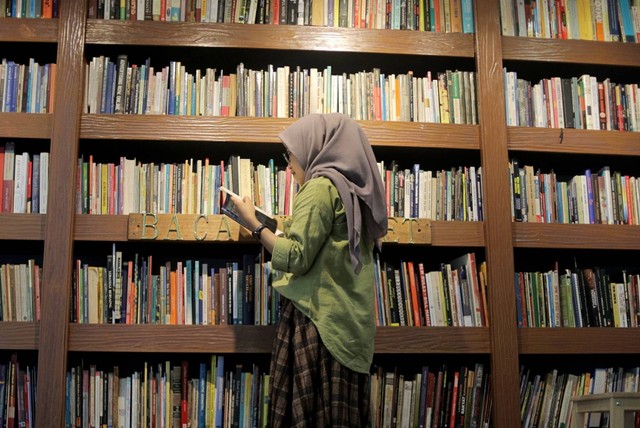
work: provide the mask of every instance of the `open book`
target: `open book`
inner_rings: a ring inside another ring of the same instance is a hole
[[[242,220],[237,214],[236,207],[231,196],[236,196],[241,199],[240,196],[223,186],[220,186],[220,190],[224,195],[224,200],[221,206],[221,212],[250,231],[252,228],[244,222]],[[266,212],[255,206],[255,213],[258,220],[274,233],[277,231],[277,220]]]

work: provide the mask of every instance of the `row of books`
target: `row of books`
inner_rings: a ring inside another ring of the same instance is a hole
[[[428,71],[422,78],[412,71],[403,74],[384,74],[378,69],[353,73],[335,73],[330,65],[323,69],[268,65],[266,70],[252,70],[239,63],[234,73],[227,74],[214,68],[190,71],[179,61],[171,61],[169,65],[157,70],[148,58],[143,65],[129,64],[127,54],[122,54],[114,61],[106,56],[95,57],[86,65],[84,113],[166,114],[171,115],[231,116],[295,118],[312,113],[344,113],[357,120],[371,120],[474,124],[478,123],[476,101],[475,72],[451,70],[434,73]]]
[[[365,28],[474,33],[473,0],[293,0],[244,0],[240,1],[204,0],[195,3],[184,0],[133,0],[124,6],[107,1],[94,0],[89,3],[88,18],[95,19],[141,20],[184,22],[205,22],[288,25],[309,25],[331,27]]]
[[[462,166],[432,171],[422,169],[420,164],[413,164],[411,168],[402,168],[393,160],[388,168],[382,160],[379,167],[385,186],[387,205],[387,212],[390,217],[421,218],[446,221],[482,221],[484,217],[483,213],[482,194],[483,183],[482,178],[482,167]]]
[[[371,394],[372,426],[381,428],[392,427],[491,427],[491,377],[481,362],[471,366],[451,367],[446,364],[437,367],[423,366],[417,374],[407,374],[397,370],[387,371],[378,366],[371,376]]]
[[[0,3],[0,18],[10,17],[17,18],[58,18],[59,0],[2,0]]]
[[[567,0],[532,2],[517,0],[500,0],[502,35],[528,37],[634,42],[640,41],[640,22],[638,18],[638,3],[627,0]]]
[[[227,162],[223,160],[212,162],[208,159],[188,159],[179,164],[156,163],[144,163],[122,156],[119,163],[96,163],[90,154],[87,161],[81,156],[78,161],[76,192],[76,212],[88,214],[127,214],[137,212],[199,214],[220,214],[219,186],[223,185],[238,194],[251,197],[256,205],[265,211],[277,215],[290,215],[297,185],[292,178],[290,169],[277,166],[272,158],[265,165],[237,155],[231,156]],[[462,166],[433,171],[421,169],[420,164],[413,164],[411,168],[401,168],[395,160],[388,166],[382,161],[377,164],[386,190],[388,216],[440,220],[479,221],[483,219],[482,191],[482,168]]]
[[[48,185],[49,153],[43,152],[31,154],[27,152],[16,153],[15,142],[7,142],[0,146],[0,182],[2,191],[0,195],[0,212],[13,213],[38,213],[42,214],[47,213]]]
[[[37,383],[36,368],[28,365],[21,364],[16,353],[13,353],[8,362],[0,362],[0,426],[5,427],[34,427],[35,405]]]
[[[0,321],[39,321],[40,317],[40,291],[42,287],[41,281],[42,275],[42,267],[33,259],[29,259],[26,263],[14,264],[4,263],[0,265]]]
[[[238,194],[251,197],[258,207],[275,215],[287,215],[291,212],[293,196],[298,186],[292,178],[290,169],[276,166],[272,158],[265,164],[255,164],[249,159],[234,155],[227,161],[220,160],[213,163],[208,159],[189,159],[177,164],[159,163],[144,163],[121,156],[119,163],[95,163],[91,154],[86,162],[82,156],[78,161],[78,174],[76,188],[76,212],[88,214],[126,214],[138,212],[198,214],[220,214],[220,200],[219,187],[223,185]]]
[[[635,225],[640,224],[640,191],[636,178],[617,171],[612,172],[608,166],[603,167],[595,172],[590,169],[585,170],[585,174],[576,175],[566,181],[559,179],[554,172],[544,173],[530,165],[521,166],[515,158],[509,164],[511,195],[511,211],[513,220],[522,222],[588,224],[626,224]]]
[[[232,365],[225,361],[225,355],[211,355],[209,361],[197,363],[195,370],[191,369],[189,361],[184,360],[177,364],[167,361],[160,363],[144,362],[142,370],[123,373],[119,366],[114,366],[109,370],[102,370],[94,364],[73,366],[66,374],[66,401],[65,418],[67,427],[100,426],[127,427],[131,426],[150,427],[266,427],[268,420],[268,397],[271,377],[254,364],[248,370],[241,364]]]
[[[640,315],[640,276],[626,271],[615,273],[603,268],[576,268],[560,270],[556,264],[555,269],[545,272],[516,272],[515,277],[516,302],[518,325],[522,327],[638,327]],[[620,277],[618,281],[611,279],[613,275]]]
[[[487,299],[487,286],[486,263],[477,263],[475,253],[467,253],[449,262],[441,263],[440,268],[429,271],[422,262],[402,261],[398,264],[383,262],[376,255],[375,296],[377,310],[376,323],[380,326],[454,326],[477,327],[488,326]]]
[[[154,265],[153,256],[142,257],[137,253],[129,261],[116,249],[114,244],[114,250],[106,258],[106,266],[89,265],[78,258],[75,263],[70,320],[77,323],[169,324],[176,325],[271,325],[276,323],[279,309],[279,296],[271,288],[272,278],[276,274],[269,261],[263,262],[260,255],[245,255],[238,261],[192,260],[159,263]]]
[[[40,65],[31,58],[28,64],[19,64],[4,58],[0,64],[0,112],[52,113],[55,82],[56,63]]]
[[[538,83],[533,83],[517,77],[517,73],[504,69],[505,89],[505,107],[508,126],[525,126],[603,130],[640,131],[640,90],[637,83],[623,84],[612,83],[608,77],[599,83],[595,77],[585,74],[578,77],[565,78],[555,77],[543,79]]]
[[[522,426],[527,428],[539,426],[551,428],[559,428],[573,426],[571,419],[572,413],[572,397],[609,392],[639,392],[640,367],[627,368],[599,367],[590,372],[574,373],[554,369],[544,374],[539,374],[532,373],[531,369],[523,366],[520,372],[520,388],[521,418]],[[586,419],[588,427],[604,427],[609,426],[609,413],[591,412]],[[635,425],[640,421],[640,412],[636,412]]]

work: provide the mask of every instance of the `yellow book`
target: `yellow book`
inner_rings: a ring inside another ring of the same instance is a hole
[[[591,0],[577,0],[578,22],[580,39],[587,40],[594,40],[594,23],[593,19],[592,10]]]

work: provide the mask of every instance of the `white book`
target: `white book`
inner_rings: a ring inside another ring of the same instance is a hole
[[[28,169],[30,158],[28,152],[24,152],[19,155],[15,155],[14,164],[14,190],[13,213],[27,213],[28,173]]]

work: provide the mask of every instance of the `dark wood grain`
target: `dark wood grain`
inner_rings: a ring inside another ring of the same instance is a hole
[[[0,213],[0,239],[17,240],[23,240],[36,241],[44,239],[44,235],[45,215],[37,214],[18,214]]]
[[[530,127],[507,127],[509,150],[513,150],[558,153],[593,154],[633,156],[640,156],[640,132],[586,130],[534,128]]]
[[[480,130],[481,158],[483,173],[483,207],[485,238],[485,251],[488,267],[488,302],[490,323],[492,388],[498,392],[493,394],[492,411],[492,422],[496,428],[509,428],[520,426],[519,371],[516,322],[515,293],[513,285],[514,264],[510,220],[509,184],[504,175],[505,167],[508,163],[508,155],[505,108],[505,101],[500,90],[495,88],[504,88],[502,60],[497,56],[501,49],[499,0],[474,2],[476,14],[476,57],[477,87],[479,92],[478,103]]]
[[[51,130],[52,114],[16,113],[0,113],[0,135],[7,138],[51,138]]]
[[[57,68],[55,85],[54,108],[51,137],[48,208],[45,230],[43,285],[41,296],[40,348],[38,355],[38,372],[47,374],[38,378],[38,391],[35,426],[63,427],[65,420],[64,416],[66,385],[68,316],[70,304],[70,285],[72,281],[73,229],[75,202],[76,169],[79,139],[79,122],[82,105],[82,79],[84,68],[84,40],[87,3],[83,1],[73,2],[61,2],[59,13],[60,28],[56,60]]]
[[[473,38],[471,34],[381,30],[369,29],[315,27],[308,26],[250,25],[226,23],[150,22],[95,20],[87,20],[87,44],[102,44],[158,46],[187,46],[274,49],[275,48],[285,50],[363,52],[373,53],[451,56],[472,58],[474,54]]]
[[[519,353],[528,355],[537,354],[578,354],[582,355],[595,354],[640,354],[640,331],[636,328],[601,328],[589,327],[587,328],[525,328],[519,329]]]
[[[69,328],[69,351],[82,352],[136,352],[165,353],[175,349],[190,353],[270,353],[275,332],[275,326],[187,326],[165,325],[127,325],[71,324]],[[421,353],[454,353],[487,354],[489,350],[489,337],[487,328],[465,328],[443,327],[436,328],[414,327],[384,327],[376,329],[375,352],[382,354]]]
[[[563,248],[586,249],[613,249],[636,250],[640,249],[640,226],[626,225],[580,224],[552,224],[530,223],[513,223],[514,246],[521,248]]]
[[[504,60],[517,60],[541,62],[586,64],[596,64],[620,66],[640,67],[640,44],[634,43],[620,43],[582,40],[569,40],[534,38],[502,36],[502,55]]]
[[[0,42],[49,42],[53,43],[57,42],[58,36],[58,19],[36,19],[22,18],[18,19],[12,18],[0,18]]]
[[[39,340],[39,325],[34,322],[16,322],[4,321],[0,323],[0,349],[21,350],[38,350]]]
[[[148,115],[94,115],[84,114],[81,120],[81,138],[90,139],[114,139],[198,141],[221,142],[252,142],[281,144],[278,134],[292,124],[297,119],[285,119],[242,117],[211,117]],[[478,126],[473,125],[432,124],[407,122],[359,121],[373,146],[440,148],[477,150],[479,146],[478,137]]]

